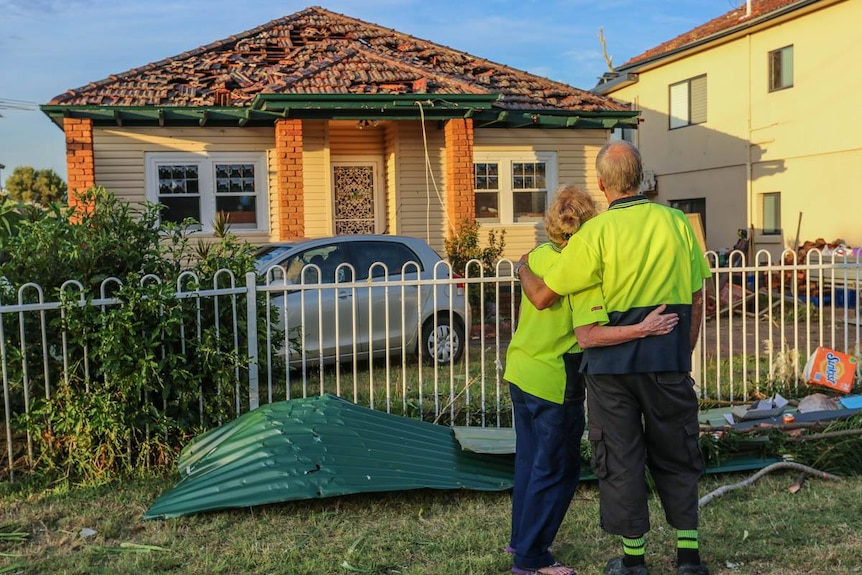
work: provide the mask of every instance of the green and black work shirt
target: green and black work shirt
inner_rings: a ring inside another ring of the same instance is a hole
[[[710,277],[708,265],[687,218],[681,211],[651,202],[644,196],[638,195],[615,200],[606,212],[588,221],[571,239],[554,266],[543,277],[548,288],[561,295],[574,294],[575,327],[594,323],[616,326],[637,324],[657,306],[667,304],[667,311],[679,314],[680,322],[670,334],[637,339],[623,344],[586,349],[583,369],[589,374],[617,374],[691,371],[691,349],[690,338],[692,294],[702,288],[704,279]],[[579,294],[599,285],[607,309],[599,309]]]
[[[557,404],[563,404],[567,383],[563,354],[582,352],[578,345],[574,332],[572,304],[569,297],[560,298],[549,308],[540,311],[534,307],[526,297],[522,297],[518,326],[508,347],[504,379],[514,384],[526,393]],[[549,242],[540,245],[531,251],[528,257],[529,268],[540,277],[561,257],[561,251],[553,244]],[[579,295],[592,306],[603,307],[600,290],[593,288]]]

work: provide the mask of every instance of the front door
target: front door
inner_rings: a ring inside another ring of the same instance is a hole
[[[353,162],[333,164],[334,212],[335,235],[370,234],[377,233],[378,229],[377,205],[378,189],[378,164],[374,162]]]

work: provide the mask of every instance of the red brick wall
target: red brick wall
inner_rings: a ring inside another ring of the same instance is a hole
[[[78,194],[84,192],[95,185],[95,178],[93,144],[93,131],[92,120],[88,119],[65,118],[63,124],[66,141],[67,176],[68,182],[68,206],[79,206]]]
[[[276,134],[277,187],[276,194],[278,206],[279,220],[275,225],[275,230],[279,239],[286,240],[305,236],[304,217],[303,159],[302,121],[298,119],[283,119],[277,121],[275,126]]]
[[[445,130],[447,200],[447,210],[450,223],[450,231],[455,230],[462,219],[475,217],[473,151],[474,147],[472,119],[454,119],[446,122]]]

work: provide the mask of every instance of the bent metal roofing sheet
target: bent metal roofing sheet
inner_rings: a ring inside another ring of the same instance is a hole
[[[261,504],[327,497],[363,492],[395,491],[425,488],[443,489],[504,490],[512,487],[513,457],[470,452],[462,449],[452,428],[369,409],[333,396],[289,400],[265,405],[198,437],[182,451],[178,463],[182,480],[158,498],[144,515],[145,519],[168,518],[210,510],[247,507]]]

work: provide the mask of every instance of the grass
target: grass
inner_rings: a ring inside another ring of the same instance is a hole
[[[358,495],[208,513],[162,521],[142,521],[140,517],[155,498],[178,479],[173,475],[134,479],[103,486],[78,486],[62,483],[46,488],[31,481],[0,485],[0,573],[41,574],[248,574],[490,575],[508,573],[511,558],[502,550],[508,539],[510,493],[426,490]],[[775,472],[749,487],[725,495],[701,509],[701,552],[714,575],[819,574],[846,574],[862,572],[862,478],[854,477],[838,483],[809,478],[798,493],[788,491],[796,473]],[[606,559],[621,552],[618,539],[603,533],[597,525],[598,495],[595,482],[581,485],[554,546],[558,559],[577,568],[580,575],[599,575]],[[656,497],[652,504],[653,529],[647,537],[647,561],[653,575],[673,574],[674,532],[665,523]],[[701,484],[701,495],[749,475],[708,475]],[[82,529],[96,532],[85,538]]]

